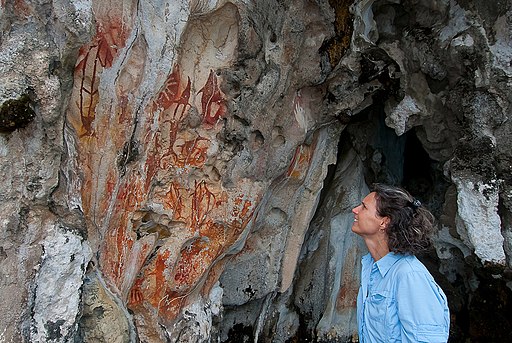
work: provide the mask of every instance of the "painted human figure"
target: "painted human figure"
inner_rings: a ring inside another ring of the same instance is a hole
[[[361,283],[357,299],[357,311],[359,342],[447,342],[449,334],[449,312],[446,296],[427,269],[414,255],[430,246],[430,237],[434,229],[432,214],[426,209],[406,191],[400,188],[376,184],[372,192],[366,196],[360,204],[352,210],[354,217],[352,231],[362,237],[369,251],[362,259]]]

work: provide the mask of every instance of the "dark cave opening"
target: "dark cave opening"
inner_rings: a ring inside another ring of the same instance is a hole
[[[402,183],[404,187],[414,194],[423,195],[427,195],[433,190],[432,162],[428,154],[423,147],[413,129],[406,134],[406,136],[403,159],[403,179]]]
[[[340,139],[348,141],[361,157],[365,166],[364,174],[366,182],[369,186],[376,182],[399,186],[403,187],[425,204],[436,217],[441,214],[444,201],[444,196],[449,184],[444,175],[442,167],[443,163],[432,159],[419,138],[422,127],[412,128],[402,135],[398,136],[394,129],[386,125],[386,114],[382,105],[375,104],[353,118]]]
[[[412,195],[418,197],[434,215],[437,219],[441,216],[443,211],[443,205],[445,201],[445,195],[450,184],[443,172],[443,168],[444,162],[433,160],[418,137],[418,130],[423,129],[419,127],[406,132],[406,136],[403,159],[403,175],[402,186],[408,190]]]
[[[231,329],[229,329],[228,335],[228,339],[223,342],[226,343],[232,343],[253,342],[254,340],[254,333],[253,335],[254,328],[250,326],[246,326],[240,323],[239,324],[235,324]]]

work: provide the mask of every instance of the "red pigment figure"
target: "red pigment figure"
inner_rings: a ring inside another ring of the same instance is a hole
[[[299,145],[296,150],[287,171],[287,177],[302,178],[308,167],[311,160],[312,154],[312,150],[309,146]]]
[[[177,139],[178,132],[185,118],[185,114],[187,110],[187,106],[190,106],[189,102],[191,87],[191,81],[188,77],[187,84],[180,95],[181,84],[180,78],[179,67],[176,65],[171,73],[168,77],[163,89],[159,94],[157,98],[153,103],[151,111],[152,116],[156,111],[160,110],[159,116],[159,120],[161,127],[155,135],[156,136],[168,133],[168,138],[161,139],[166,143],[167,147],[164,153],[159,157],[163,161],[162,165],[166,166],[167,157],[174,156],[173,147]],[[174,106],[174,111],[171,117],[168,110],[172,108]],[[178,112],[179,108],[182,111]]]
[[[179,91],[180,83],[179,67],[176,65],[171,73],[168,77],[165,84],[163,90],[159,94],[157,99],[153,104],[153,112],[159,109],[163,111],[167,110],[170,106],[174,103]]]
[[[223,95],[218,86],[217,75],[211,70],[207,81],[205,85],[197,94],[202,93],[201,101],[202,109],[203,123],[211,125],[215,125],[220,117],[224,115],[227,109]]]
[[[142,283],[143,279],[138,279],[136,280],[129,293],[128,300],[128,306],[130,307],[135,306],[141,303],[144,299],[144,297],[141,288]]]
[[[207,219],[208,214],[218,205],[215,200],[215,196],[208,188],[204,180],[200,182],[195,181],[194,191],[192,195],[192,199],[191,216],[190,220],[191,222],[191,226],[194,232],[198,232]]]
[[[157,100],[153,104],[153,112],[159,109],[164,112],[173,105],[176,105],[171,121],[179,122],[183,121],[187,106],[190,106],[189,102],[191,87],[191,82],[189,77],[187,83],[187,85],[180,95],[179,92],[181,84],[180,78],[179,66],[176,65],[165,83],[164,88],[159,94]],[[182,106],[181,111],[177,117],[179,107]]]
[[[185,219],[182,215],[183,207],[184,207],[183,202],[183,197],[181,194],[182,187],[176,182],[171,182],[169,190],[166,194],[165,202],[163,202],[173,210],[173,219],[176,220]]]
[[[75,68],[75,73],[80,79],[80,89],[79,100],[77,104],[80,112],[82,126],[85,131],[81,136],[94,136],[92,127],[95,117],[95,110],[99,96],[98,90],[99,74],[103,68],[110,68],[117,54],[118,50],[124,47],[127,32],[123,31],[122,26],[118,23],[109,23],[111,26],[105,27],[99,23],[97,26],[97,32],[96,36],[90,44],[82,47],[79,52],[78,62]]]
[[[182,168],[186,166],[190,166],[199,167],[203,165],[206,160],[207,154],[208,145],[201,144],[202,141],[209,142],[209,140],[200,136],[195,137],[197,138],[191,140],[187,140],[182,144],[177,145],[178,154],[174,148],[173,150],[173,161],[176,166]]]

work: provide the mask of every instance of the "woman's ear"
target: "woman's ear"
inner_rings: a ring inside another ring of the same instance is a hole
[[[382,217],[380,224],[380,226],[381,230],[385,230],[389,224],[390,220],[390,218],[386,216],[387,217]]]

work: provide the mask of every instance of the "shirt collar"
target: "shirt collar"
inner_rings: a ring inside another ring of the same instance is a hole
[[[404,257],[405,256],[401,254],[397,254],[393,252],[390,252],[377,261],[375,263],[382,277],[384,277],[389,270],[396,262]]]

